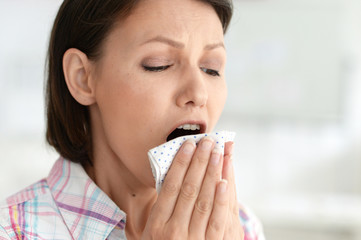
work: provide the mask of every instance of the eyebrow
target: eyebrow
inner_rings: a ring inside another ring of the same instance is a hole
[[[171,46],[178,49],[182,49],[186,46],[184,44],[178,41],[173,40],[169,38],[162,36],[157,36],[155,37],[150,39],[146,41],[141,44],[142,45],[153,42],[160,42]],[[218,42],[220,43],[209,44],[204,47],[204,50],[213,50],[213,49],[221,47],[225,49],[223,42]]]
[[[224,43],[222,42],[218,42],[220,43],[210,44],[206,45],[204,48],[204,50],[213,50],[213,49],[221,47],[221,48],[225,49]]]

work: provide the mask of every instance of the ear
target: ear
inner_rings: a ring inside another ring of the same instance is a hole
[[[71,48],[66,51],[63,57],[63,69],[66,83],[69,90],[74,99],[79,103],[83,105],[88,106],[95,102],[94,89],[94,85],[92,81],[90,73],[91,67],[91,63],[86,54],[75,48]]]

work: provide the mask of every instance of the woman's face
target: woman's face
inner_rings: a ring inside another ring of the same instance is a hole
[[[149,0],[140,2],[129,17],[119,22],[104,42],[101,58],[94,63],[94,69],[91,73],[95,80],[95,92],[96,104],[91,107],[92,125],[94,131],[98,133],[94,148],[104,150],[120,162],[145,185],[153,185],[153,180],[147,155],[148,150],[167,141],[167,137],[178,127],[185,124],[192,124],[199,125],[201,132],[210,132],[214,127],[222,111],[226,98],[227,90],[224,76],[226,57],[222,25],[214,9],[209,5],[199,1],[187,0]]]

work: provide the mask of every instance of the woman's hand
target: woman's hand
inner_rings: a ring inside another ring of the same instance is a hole
[[[229,206],[229,212],[224,237],[225,240],[232,239],[244,239],[244,232],[240,222],[239,209],[239,204],[237,198],[235,181],[233,163],[233,142],[226,143],[224,158],[223,165],[222,177],[228,181],[229,189],[230,187],[229,194],[230,199]]]
[[[221,151],[214,149],[214,141],[208,137],[204,137],[196,148],[194,141],[189,141],[185,142],[176,156],[168,173],[161,190],[157,201],[154,205],[144,231],[142,239],[222,239],[243,239],[243,232],[238,215],[238,205],[236,196],[233,171],[231,150],[233,143],[227,143],[225,147],[225,155],[223,156]]]

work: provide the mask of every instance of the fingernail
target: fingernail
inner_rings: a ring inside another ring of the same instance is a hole
[[[184,144],[183,151],[186,154],[192,154],[195,148],[195,142],[193,140],[189,140]]]
[[[213,144],[213,139],[208,137],[205,137],[202,141],[202,142],[201,146],[203,150],[210,150]]]
[[[219,184],[219,188],[218,189],[219,193],[223,194],[224,193],[226,192],[228,183],[226,179],[222,179]]]
[[[218,165],[219,161],[220,163],[221,150],[217,148],[215,148],[212,152],[211,158],[210,162],[214,165]]]

